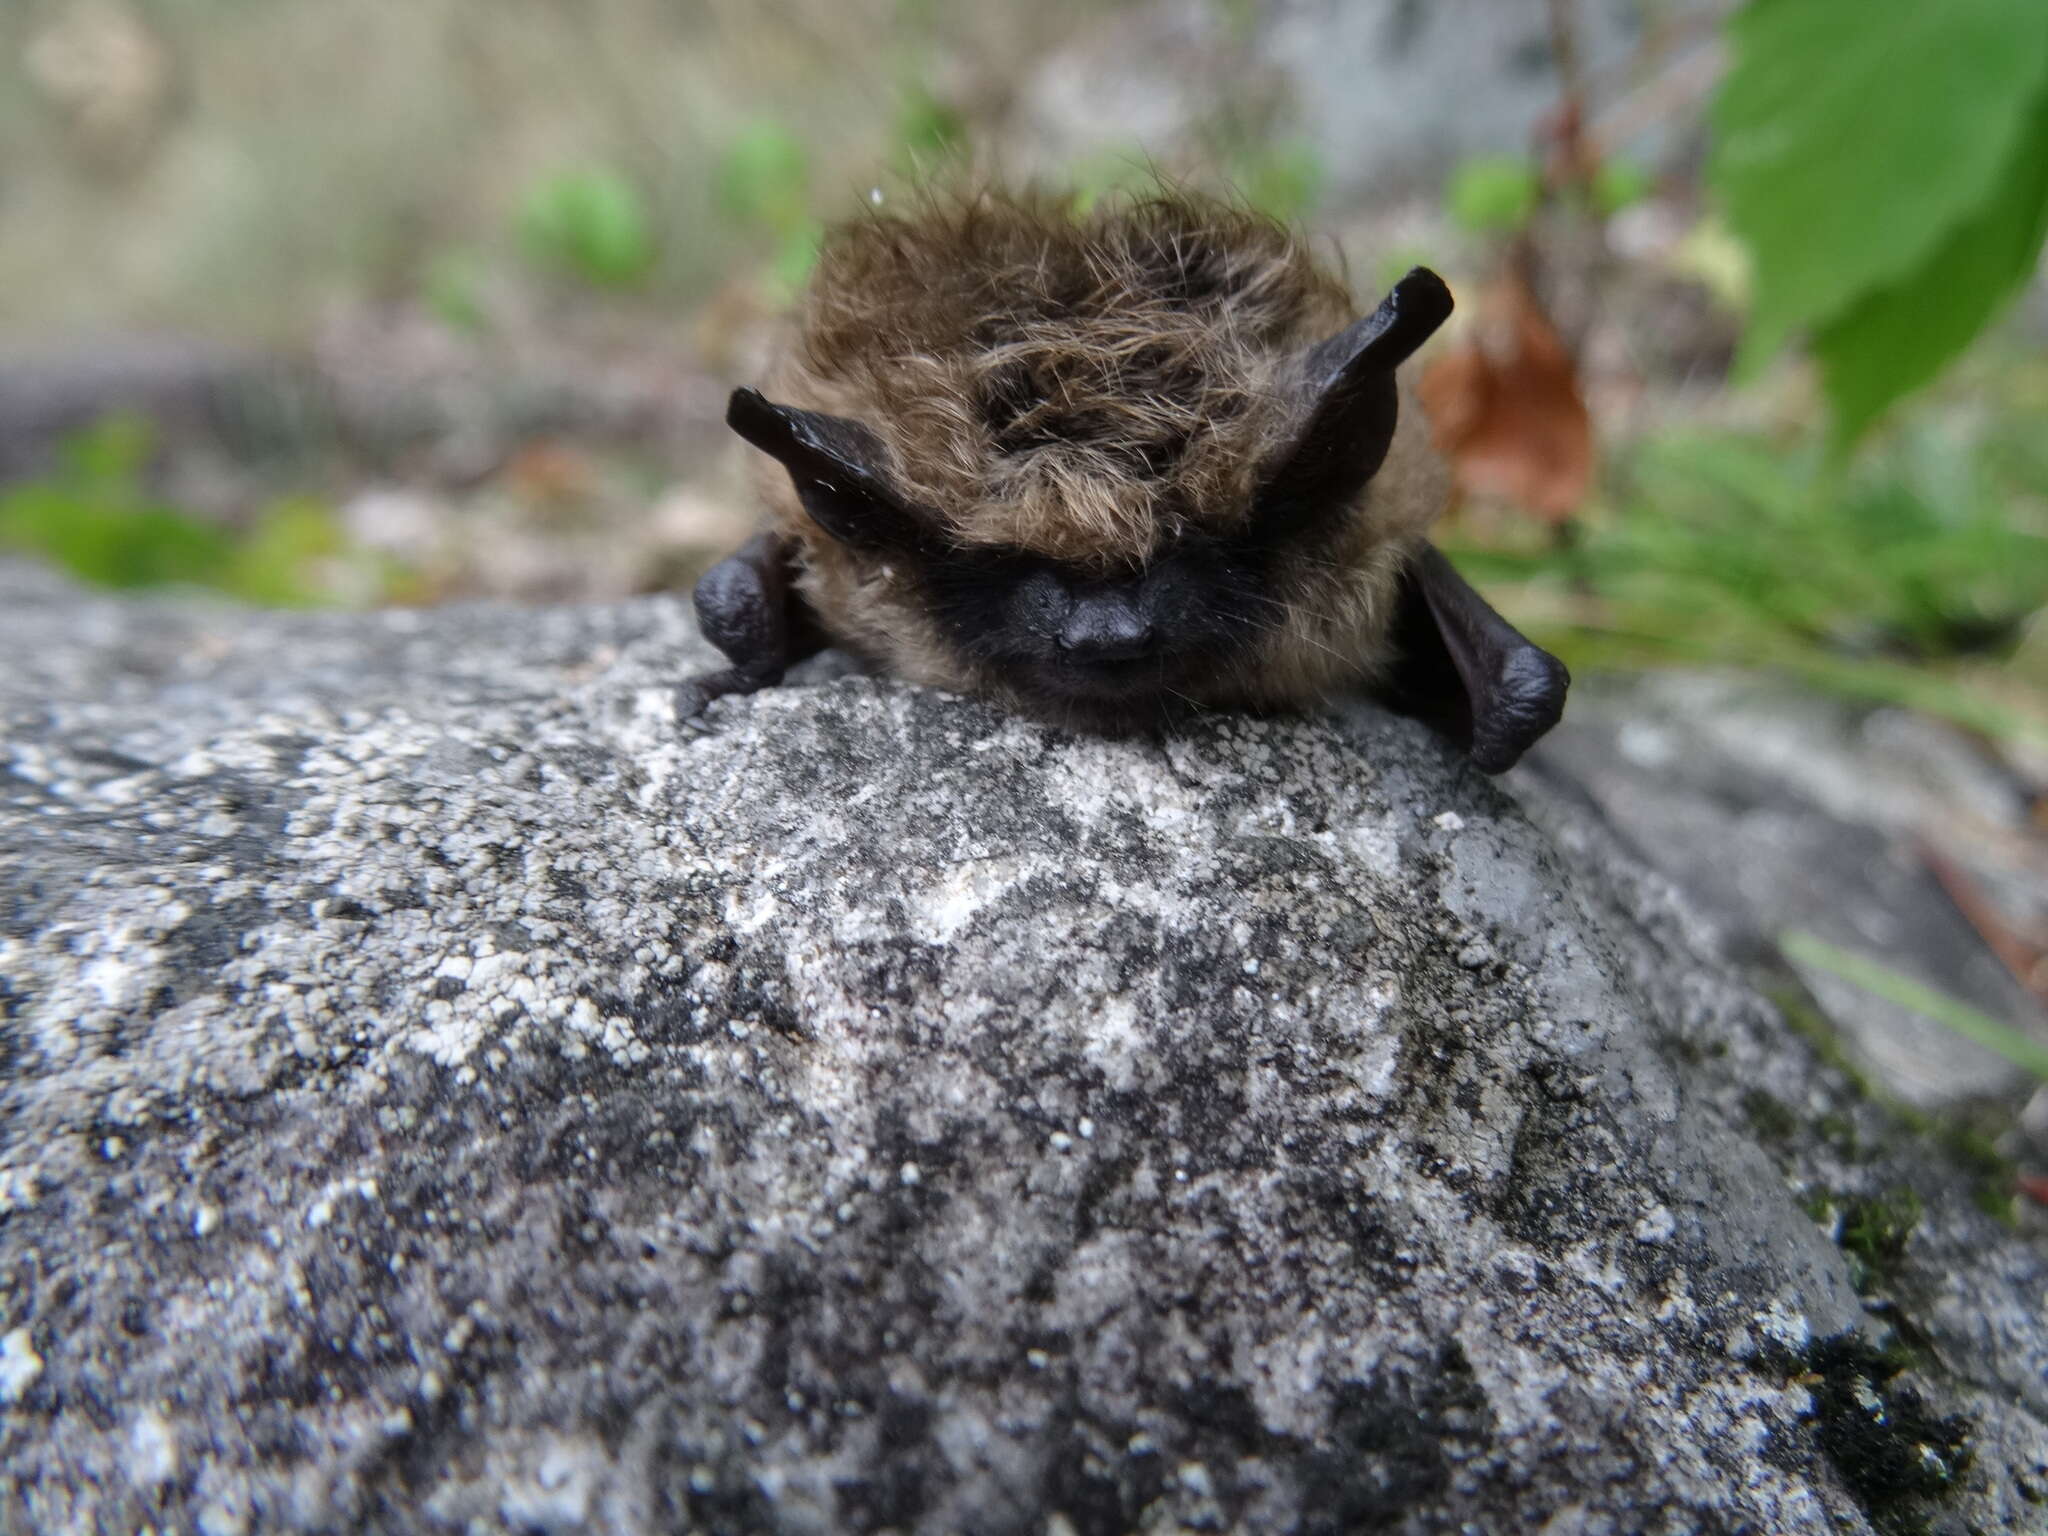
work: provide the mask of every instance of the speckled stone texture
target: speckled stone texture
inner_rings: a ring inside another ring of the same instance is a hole
[[[574,610],[291,617],[86,597],[16,567],[0,570],[0,1077],[0,1524],[11,1530],[786,1532],[1820,1532],[2039,1529],[2048,1477],[2048,1266],[1969,1202],[1967,1180],[1852,1094],[1719,959],[1682,899],[1566,806],[1549,809],[1555,842],[1416,727],[1362,706],[1310,721],[1212,720],[1167,743],[1074,738],[957,698],[841,675],[715,706],[700,730],[676,725],[669,687],[709,660],[678,599]],[[1972,1416],[1967,1466],[1928,1496],[1878,1496],[1826,1450],[1804,1359],[1814,1338],[1875,1324],[1801,1192],[1917,1180],[1928,1210],[1885,1304],[1923,1343],[1911,1381],[1934,1411]],[[1855,1159],[1804,1126],[1826,1114],[1851,1128]],[[1757,1094],[1793,1109],[1757,1130]]]

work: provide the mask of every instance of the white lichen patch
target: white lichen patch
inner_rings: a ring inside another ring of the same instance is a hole
[[[179,1473],[179,1455],[175,1432],[161,1413],[153,1409],[144,1409],[136,1414],[129,1424],[127,1470],[130,1479],[144,1488],[153,1490],[173,1481]]]
[[[29,1328],[17,1327],[0,1338],[0,1404],[13,1404],[21,1401],[43,1372],[45,1362],[35,1348]]]
[[[930,883],[913,886],[906,901],[912,933],[927,943],[948,944],[984,910],[999,903],[1020,881],[1040,873],[1032,862],[1014,858],[1002,860],[973,859],[944,867]]]

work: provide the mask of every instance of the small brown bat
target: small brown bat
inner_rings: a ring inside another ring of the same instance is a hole
[[[790,663],[835,642],[910,681],[990,695],[1024,712],[1089,728],[1128,731],[1204,708],[1289,709],[1361,683],[1453,735],[1483,771],[1505,770],[1561,716],[1566,669],[1507,625],[1421,536],[1446,501],[1446,479],[1395,371],[1451,312],[1451,294],[1435,273],[1414,269],[1368,317],[1283,225],[1225,203],[1178,193],[1080,213],[1050,198],[983,195],[928,203],[914,217],[865,216],[825,239],[791,345],[765,383],[732,394],[727,422],[761,452],[770,528],[703,576],[694,593],[702,629],[733,664],[684,688],[680,711],[777,683]]]

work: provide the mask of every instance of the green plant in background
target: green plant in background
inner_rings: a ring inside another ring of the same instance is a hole
[[[1533,216],[1541,196],[1541,177],[1536,165],[1526,157],[1507,153],[1468,157],[1454,169],[1445,189],[1445,206],[1455,222],[1468,231],[1480,234],[1514,234],[1525,228]]]
[[[1163,183],[1163,170],[1140,149],[1135,148],[1101,151],[1072,164],[1062,178],[1062,184],[1069,190],[1075,212],[1083,215],[1103,200],[1120,196],[1156,193]]]
[[[1636,667],[1688,660],[1774,668],[1851,696],[1921,708],[1997,737],[2048,739],[2048,721],[1991,679],[2006,675],[1999,662],[2048,591],[2048,457],[1999,450],[2003,418],[1969,429],[1920,422],[1892,435],[1850,472],[1836,466],[1817,437],[1725,432],[1668,432],[1637,445],[1618,466],[1611,498],[1588,514],[1572,547],[1562,555],[1531,537],[1526,547],[1459,550],[1475,575],[1521,584],[1501,594],[1572,665]]]
[[[896,173],[916,180],[964,156],[968,146],[968,123],[961,111],[931,94],[926,88],[920,85],[907,90],[894,126],[895,150],[891,158]]]
[[[193,519],[148,497],[141,478],[155,446],[154,428],[140,417],[116,416],[78,434],[62,445],[58,469],[45,479],[20,483],[0,493],[0,545],[46,557],[83,579],[103,586],[130,588],[179,583],[210,583],[232,559],[232,541],[222,528]]]
[[[1709,174],[1734,229],[1752,250],[1755,290],[1743,362],[1751,367],[1801,331],[1809,337],[1834,416],[1836,448],[1850,445],[1888,405],[1929,381],[1973,339],[2034,270],[2048,229],[2048,7],[2039,0],[1941,0],[1937,3],[1872,5],[1866,0],[1752,0],[1731,22],[1732,63],[1712,115],[1717,137]]]
[[[1488,154],[1469,157],[1455,167],[1445,186],[1444,205],[1453,221],[1470,233],[1485,235],[1514,235],[1528,227],[1544,197],[1543,173],[1527,155]],[[1650,172],[1637,161],[1611,156],[1601,160],[1583,193],[1598,216],[1608,217],[1645,198],[1651,189]]]
[[[307,497],[290,498],[267,507],[245,531],[192,516],[151,496],[144,477],[157,440],[153,425],[139,416],[112,416],[64,442],[52,474],[0,490],[0,547],[44,557],[87,583],[123,589],[181,585],[210,587],[249,601],[280,606],[303,606],[324,601],[319,565],[346,554],[346,540],[328,507]]]
[[[716,197],[721,210],[741,226],[764,233],[774,241],[769,273],[776,285],[791,293],[804,282],[814,261],[822,229],[810,209],[811,157],[805,145],[784,123],[765,118],[743,128],[721,156],[715,178]]]
[[[440,252],[428,264],[421,280],[421,299],[428,309],[450,329],[471,334],[483,331],[488,326],[488,316],[482,297],[485,279],[485,266],[478,254],[471,249],[459,248]]]
[[[1650,170],[1638,161],[1618,156],[1610,156],[1602,160],[1593,177],[1590,192],[1595,211],[1604,217],[1609,217],[1646,199],[1654,187]]]
[[[1689,614],[1697,626],[1757,625],[1836,650],[1933,659],[2004,644],[2048,591],[2048,536],[2016,526],[2002,487],[1953,438],[1925,429],[1906,434],[1860,475],[1839,479],[1829,474],[1812,447],[1728,434],[1671,435],[1645,443],[1629,465],[1623,513],[1593,539],[1585,556],[1598,589]]]
[[[1790,959],[1827,972],[1900,1007],[1922,1014],[2003,1058],[2043,1081],[2048,1081],[2048,1048],[2024,1032],[1868,957],[1836,946],[1808,932],[1793,930],[1779,937],[1780,949]]]
[[[1312,144],[1297,139],[1251,144],[1230,157],[1225,170],[1231,184],[1252,208],[1284,221],[1300,221],[1313,215],[1321,202],[1327,173],[1322,157]]]
[[[322,566],[348,555],[348,542],[331,508],[316,498],[302,495],[283,498],[265,507],[253,523],[234,543],[228,560],[214,584],[242,600],[270,606],[309,606],[328,600],[315,574]]]
[[[522,245],[535,263],[599,288],[624,289],[641,283],[652,269],[657,254],[645,197],[626,175],[610,167],[594,166],[555,172],[536,185],[521,208],[517,227]]]

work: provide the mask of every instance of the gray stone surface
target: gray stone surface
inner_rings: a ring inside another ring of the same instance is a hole
[[[1145,0],[1112,8],[1023,76],[1002,139],[1033,168],[1054,177],[1106,156],[1164,154],[1196,146],[1213,160],[1220,110],[1269,106],[1277,135],[1312,149],[1333,198],[1354,205],[1414,197],[1436,201],[1452,171],[1471,156],[1533,154],[1563,95],[1546,5],[1487,0],[1269,0],[1245,7],[1192,0]],[[1662,0],[1653,16],[1636,0],[1585,0],[1569,9],[1583,80],[1606,147],[1656,169],[1679,166],[1698,153],[1697,107],[1715,76],[1715,35],[1733,0]],[[1667,96],[1665,110],[1647,109],[1637,90]]]
[[[1771,965],[1782,933],[1800,929],[1878,961],[2048,1042],[2048,1017],[1987,946],[1929,865],[1934,850],[1963,870],[2000,922],[2015,935],[2048,931],[2048,844],[2032,821],[2029,787],[1959,731],[1898,709],[1872,710],[1768,680],[1729,674],[1669,673],[1577,687],[1570,719],[1542,745],[1517,785],[1564,785],[1585,797],[1652,864],[1685,889],[1729,950]],[[1858,1065],[1885,1090],[1911,1105],[1937,1110],[2022,1092],[2030,1081],[2020,1067],[1915,1013],[1880,1000],[1825,971],[1807,965],[1798,978],[1835,1025]]]
[[[291,617],[83,597],[32,571],[0,569],[0,1383],[0,1523],[17,1530],[1073,1531],[1760,1532],[2037,1529],[2048,1489],[2048,1264],[1970,1203],[1968,1179],[1855,1096],[1730,969],[1690,906],[1590,815],[1550,805],[1547,837],[1416,728],[1361,706],[1309,721],[1213,720],[1165,743],[1080,739],[886,681],[820,675],[676,727],[668,685],[707,658],[676,599],[592,609]],[[1968,1463],[1936,1497],[1890,1501],[1846,1453],[1877,1432],[1824,1415],[1811,1341],[1874,1321],[1873,1304],[1917,1341],[1922,1363],[1869,1400],[1972,1417]],[[1851,1289],[1849,1259],[1801,1204],[1917,1186],[1927,1211],[1872,1297]]]

